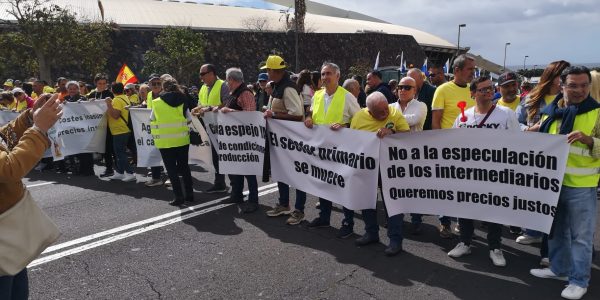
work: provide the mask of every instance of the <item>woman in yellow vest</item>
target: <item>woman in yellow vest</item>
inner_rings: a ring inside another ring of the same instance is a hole
[[[157,98],[152,101],[151,131],[155,146],[159,149],[164,164],[176,198],[168,204],[175,206],[181,206],[186,201],[194,201],[191,172],[188,163],[190,139],[187,114],[189,109],[186,102],[186,98],[174,78],[166,78],[162,83],[163,93]],[[182,190],[178,174],[182,174],[185,193]]]

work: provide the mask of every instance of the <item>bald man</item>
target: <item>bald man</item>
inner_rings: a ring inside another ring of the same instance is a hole
[[[422,71],[416,68],[413,68],[408,71],[407,75],[415,80],[417,91],[416,90],[417,95],[416,98],[425,104],[427,108],[427,114],[424,125],[423,130],[431,130],[431,118],[432,114],[431,110],[433,98],[436,88],[431,85],[425,81],[425,77]]]

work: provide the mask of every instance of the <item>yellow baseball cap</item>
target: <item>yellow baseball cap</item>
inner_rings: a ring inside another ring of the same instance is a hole
[[[7,79],[4,83],[3,85],[5,86],[14,87],[13,80],[11,79]]]
[[[287,67],[287,66],[284,60],[280,56],[274,55],[270,55],[267,60],[265,66],[261,67],[261,69],[283,69]]]

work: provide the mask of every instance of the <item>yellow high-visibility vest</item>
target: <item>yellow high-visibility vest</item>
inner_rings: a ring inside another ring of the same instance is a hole
[[[322,89],[314,93],[314,98],[312,115],[313,123],[319,125],[327,125],[336,123],[343,124],[343,114],[345,105],[345,101],[346,93],[350,93],[342,87],[338,86],[331,102],[325,114],[325,89]]]
[[[219,79],[217,79],[211,89],[209,94],[208,87],[205,83],[201,88],[198,95],[199,97],[199,101],[201,106],[217,106],[221,105],[221,88],[224,81]]]
[[[189,133],[189,128],[187,124],[187,121],[183,114],[183,104],[176,107],[170,106],[159,97],[152,101],[154,120],[151,121],[151,133],[154,140],[154,144],[158,149],[179,147],[190,144]]]
[[[571,187],[596,187],[600,178],[600,159],[592,158],[590,148],[586,145],[578,141],[571,144],[570,146],[566,169],[563,180],[563,185]],[[587,135],[590,136],[600,113],[600,109],[595,109],[583,114],[577,115],[574,122],[573,131],[578,130]],[[558,134],[559,130],[558,122],[554,121],[551,125],[549,131],[550,134]],[[543,116],[544,121],[548,116]]]

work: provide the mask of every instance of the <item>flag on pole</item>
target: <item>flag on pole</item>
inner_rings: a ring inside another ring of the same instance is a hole
[[[401,69],[401,73],[404,74],[406,73],[408,69],[407,68],[405,59],[402,63]]]
[[[423,64],[421,68],[421,70],[427,77],[428,75],[428,65],[427,67],[428,58],[426,57]]]
[[[475,76],[473,77],[478,78],[480,77],[480,70],[481,69],[477,68],[475,70]]]
[[[449,60],[448,58],[443,68],[444,74],[448,74],[449,72]]]
[[[119,82],[125,85],[129,83],[135,83],[139,81],[131,69],[125,64],[123,64],[123,65],[119,72],[115,81],[115,82]]]
[[[379,60],[380,52],[378,52],[374,66],[373,70],[377,70],[379,65]]]

